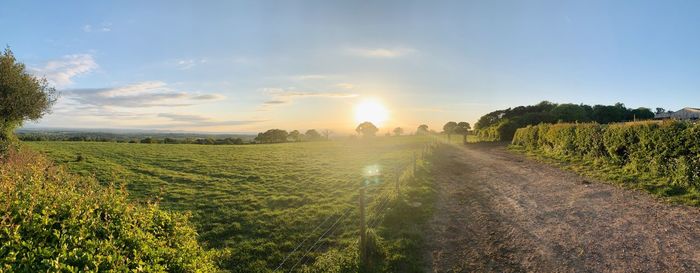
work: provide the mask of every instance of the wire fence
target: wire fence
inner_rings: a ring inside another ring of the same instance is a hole
[[[380,225],[387,209],[391,208],[392,201],[397,200],[401,197],[400,189],[410,180],[415,178],[418,160],[425,161],[425,157],[441,142],[436,138],[433,138],[431,142],[423,146],[419,158],[418,153],[414,152],[412,162],[407,166],[395,172],[395,184],[387,182],[374,191],[374,199],[367,203],[373,204],[372,208],[372,212],[366,224],[366,228],[375,229]],[[346,209],[338,216],[332,225],[328,226],[304,252],[304,253],[291,267],[287,272],[292,272],[300,265],[310,262],[313,258],[311,254],[321,250],[332,240],[322,240],[328,238],[337,231],[338,224],[352,215],[353,209],[359,209],[353,206]],[[314,227],[312,231],[305,236],[303,240],[290,251],[275,269],[274,272],[281,271],[293,255],[298,251],[320,230],[330,219],[334,218],[337,214],[332,214],[327,217],[319,224]],[[353,247],[360,242],[360,238],[347,245],[346,250]],[[395,190],[390,189],[395,186]]]

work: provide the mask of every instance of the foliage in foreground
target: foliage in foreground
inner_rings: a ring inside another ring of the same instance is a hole
[[[164,211],[154,204],[144,206],[129,204],[123,191],[100,186],[93,179],[68,174],[63,168],[53,166],[41,156],[25,151],[20,153],[12,151],[0,164],[0,272],[99,272],[109,271],[122,272],[215,272],[209,256],[196,242],[197,235],[186,215]]]
[[[603,167],[611,166],[614,173],[624,173],[626,182],[637,183],[639,179],[656,181],[648,185],[642,185],[645,189],[664,195],[695,195],[700,187],[700,124],[678,121],[650,122],[636,122],[601,125],[593,123],[579,124],[566,123],[549,125],[545,124],[518,129],[513,140],[512,144],[528,150],[554,156],[588,160]],[[697,198],[691,198],[688,203],[698,203]]]
[[[25,65],[17,61],[10,49],[6,48],[3,54],[0,54],[0,155],[5,153],[16,141],[13,131],[18,127],[26,120],[37,120],[47,113],[56,99],[56,92],[54,88],[49,86],[48,82],[44,79],[40,79],[27,72]]]

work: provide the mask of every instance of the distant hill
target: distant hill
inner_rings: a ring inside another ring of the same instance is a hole
[[[256,135],[249,133],[230,133],[226,134],[218,133],[206,133],[178,131],[146,130],[132,129],[85,129],[63,128],[21,128],[16,131],[17,136],[21,139],[42,140],[75,140],[98,141],[124,141],[137,140],[146,138],[163,139],[167,138],[179,140],[209,138],[216,139],[239,138],[245,141],[249,141],[254,139]]]

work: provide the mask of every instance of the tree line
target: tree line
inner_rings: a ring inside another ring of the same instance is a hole
[[[372,137],[376,136],[376,135],[379,130],[372,122],[367,121],[361,123],[357,126],[355,130],[358,135],[365,137]],[[416,128],[415,135],[424,135],[437,134],[437,132],[429,129],[428,125],[422,124]],[[392,136],[399,136],[404,135],[405,131],[403,127],[395,127],[391,132],[387,132],[384,136]]]
[[[544,101],[536,105],[522,106],[494,111],[481,117],[475,125],[478,135],[483,138],[494,140],[511,140],[517,129],[530,125],[534,125],[542,123],[575,122],[595,122],[599,124],[606,124],[610,123],[653,119],[655,115],[649,108],[642,107],[634,109],[628,108],[622,103],[617,103],[613,105],[596,105],[592,106],[583,104],[560,104]]]
[[[310,129],[302,134],[299,130],[294,130],[290,132],[280,129],[271,129],[264,132],[259,133],[254,139],[254,143],[274,143],[293,142],[310,141],[314,141],[329,140],[330,136],[333,132],[327,129],[320,132],[315,129]]]

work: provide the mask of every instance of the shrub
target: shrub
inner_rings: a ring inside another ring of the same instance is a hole
[[[0,272],[95,272],[102,271],[131,272],[214,272],[214,268],[209,255],[197,243],[195,230],[189,222],[187,215],[162,211],[157,204],[139,205],[128,203],[124,191],[101,187],[94,179],[70,175],[62,168],[53,166],[44,157],[26,151],[10,153],[0,164]]]
[[[576,124],[564,123],[550,125],[544,124],[522,128],[516,131],[512,144],[534,151],[542,151],[553,155],[568,156],[577,156],[583,158],[599,158],[604,159],[625,169],[666,178],[668,183],[681,186],[700,188],[700,124],[695,124],[679,121],[647,121],[645,122],[633,122],[604,125],[593,123]]]

